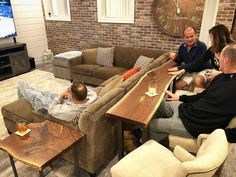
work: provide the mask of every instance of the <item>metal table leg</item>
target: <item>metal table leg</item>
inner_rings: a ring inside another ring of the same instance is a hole
[[[78,177],[79,177],[79,167],[78,152],[78,143],[76,143],[73,145],[73,149],[74,163],[74,168],[75,176]]]
[[[149,140],[149,129],[147,126],[146,128],[142,128],[142,143],[144,143]]]
[[[10,159],[11,164],[14,174],[15,177],[18,177],[17,171],[16,170],[15,163],[12,156],[8,154]]]
[[[44,177],[44,175],[43,170],[40,170],[39,173],[39,177]]]
[[[118,122],[118,157],[119,161],[123,156],[124,158],[124,132],[123,123],[120,119]]]

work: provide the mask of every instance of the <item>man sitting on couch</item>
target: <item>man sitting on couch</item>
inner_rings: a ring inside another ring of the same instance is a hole
[[[76,121],[76,115],[81,112],[93,102],[97,99],[97,95],[96,92],[86,88],[84,84],[79,82],[73,81],[72,85],[65,91],[61,94],[60,95],[47,91],[38,90],[34,88],[29,86],[26,82],[20,82],[17,88],[18,99],[19,98],[23,97],[28,101],[29,101],[34,109],[39,111],[40,112],[45,114],[47,113],[52,116],[58,119],[68,122]]]

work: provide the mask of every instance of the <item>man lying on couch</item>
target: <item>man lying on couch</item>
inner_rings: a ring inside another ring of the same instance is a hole
[[[60,95],[52,92],[39,90],[29,86],[26,82],[20,82],[17,88],[18,99],[19,98],[24,97],[31,104],[34,109],[44,114],[48,114],[56,118],[64,121],[69,122],[75,121],[76,117],[77,114],[81,112],[93,102],[97,99],[97,95],[96,92],[86,88],[84,84],[79,82],[73,81],[72,85]]]

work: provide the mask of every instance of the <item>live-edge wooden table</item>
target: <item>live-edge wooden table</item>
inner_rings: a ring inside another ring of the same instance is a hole
[[[164,90],[168,89],[175,77],[174,75],[168,75],[167,69],[177,65],[171,60],[170,60],[159,67],[152,70],[146,73],[132,89],[116,104],[106,112],[106,116],[110,118],[114,118],[118,119],[119,123],[118,142],[118,158],[120,159],[124,156],[123,143],[124,136],[123,129],[123,121],[126,122],[131,123],[140,127],[141,128],[146,128],[151,120],[154,114],[159,106],[165,95]],[[150,97],[144,93],[148,91],[149,82],[156,82],[156,92],[159,94],[156,96]]]
[[[13,133],[1,141],[0,142],[0,148],[8,153],[11,163],[15,177],[18,176],[13,158],[13,157],[24,163],[32,166],[38,170],[40,177],[44,176],[43,169],[49,165],[55,160],[60,157],[60,155],[66,151],[71,147],[73,147],[74,165],[75,175],[79,176],[78,150],[78,142],[82,139],[84,135],[80,132],[68,127],[64,126],[60,124],[54,123],[47,120],[43,122],[39,123],[30,123],[29,126],[30,132],[22,137]]]

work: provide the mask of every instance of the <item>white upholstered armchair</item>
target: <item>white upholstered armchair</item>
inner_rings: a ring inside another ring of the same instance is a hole
[[[197,152],[195,156],[188,152],[188,151],[177,145],[175,147],[173,152],[156,142],[152,140],[147,141],[147,142],[138,148],[127,155],[111,168],[112,177],[182,177],[186,176],[197,177],[209,177],[213,176],[216,171],[224,161],[228,153],[228,144],[225,133],[222,129],[217,129],[209,135],[202,134],[197,138],[197,142],[191,145],[195,146]]]

